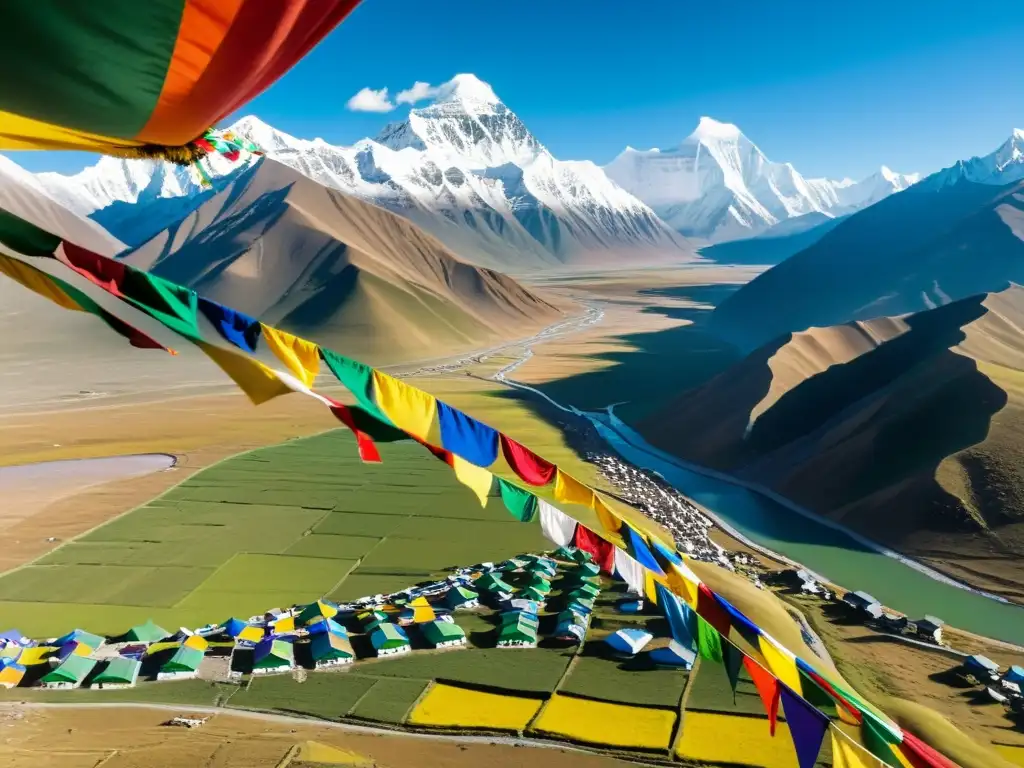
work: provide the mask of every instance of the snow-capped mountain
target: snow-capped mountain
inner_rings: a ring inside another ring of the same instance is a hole
[[[270,156],[321,183],[403,215],[438,238],[467,261],[516,273],[539,266],[620,261],[624,256],[636,263],[693,259],[694,253],[685,239],[661,222],[649,207],[609,180],[601,168],[590,162],[565,162],[554,158],[488,85],[471,75],[459,75],[441,87],[439,97],[427,107],[411,110],[406,120],[390,124],[374,139],[364,139],[351,146],[334,146],[321,139],[305,140],[290,136],[249,115],[230,128],[260,146]],[[39,182],[74,209],[103,219],[103,210],[115,210],[117,202],[161,202],[161,209],[174,211],[168,201],[194,199],[201,191],[186,171],[157,163],[107,159],[73,177],[41,173]],[[218,156],[213,175],[225,175],[234,170]],[[139,242],[141,233],[122,233],[122,239]],[[106,224],[116,232],[119,224],[107,220]]]
[[[676,147],[668,149],[635,150],[629,147],[604,168],[611,179],[649,205],[670,226],[684,235],[716,242],[750,237],[785,220],[813,213],[844,215],[871,204],[914,183],[918,177],[897,174],[885,168],[861,182],[804,178],[791,164],[772,162],[734,125],[703,116],[694,132]]]
[[[1024,129],[1015,129],[1004,143],[992,153],[981,157],[977,156],[959,161],[951,167],[929,177],[926,181],[931,187],[938,188],[956,183],[962,180],[989,185],[1004,185],[1013,183],[1024,179]]]

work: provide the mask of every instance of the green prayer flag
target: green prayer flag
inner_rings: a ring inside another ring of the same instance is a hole
[[[697,642],[699,655],[702,659],[714,661],[718,663],[723,663],[723,653],[721,639],[719,632],[710,624],[698,615],[698,623]]]
[[[336,377],[353,395],[361,407],[371,416],[388,425],[393,425],[391,421],[377,404],[374,397],[373,368],[362,363],[350,359],[325,348],[321,347],[320,351],[321,357]]]
[[[836,705],[835,701],[830,694],[821,687],[814,679],[798,666],[798,672],[801,683],[803,698],[819,710],[830,716],[836,716]]]
[[[531,522],[535,516],[537,508],[537,499],[533,494],[518,487],[498,477],[500,493],[502,500],[509,511],[515,518],[522,522]]]
[[[152,274],[128,267],[125,277],[125,282],[122,288],[124,295],[133,304],[145,311],[170,329],[192,340],[203,340],[198,327],[198,298],[195,291]]]
[[[895,755],[892,745],[900,743],[898,738],[880,723],[876,722],[875,716],[871,712],[864,711],[861,729],[861,735],[864,746],[876,757],[886,765],[895,768],[901,768],[901,763]]]
[[[734,704],[736,701],[736,691],[738,683],[740,671],[743,666],[743,656],[742,652],[730,643],[728,642],[722,644],[723,659],[733,696]]]
[[[61,239],[12,214],[0,209],[0,242],[17,253],[27,256],[52,256],[61,242]]]

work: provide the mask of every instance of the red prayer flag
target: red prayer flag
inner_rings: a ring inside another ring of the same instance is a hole
[[[610,574],[614,568],[614,557],[615,547],[579,523],[576,527],[574,546],[589,553],[603,572]]]
[[[110,293],[122,299],[126,298],[121,289],[127,270],[126,265],[119,261],[101,256],[65,240],[61,243],[64,256],[61,260],[79,274]]]
[[[524,446],[501,434],[501,445],[504,456],[509,465],[524,482],[536,486],[545,486],[554,480],[557,467],[534,453]]]
[[[344,425],[350,429],[356,438],[359,455],[362,461],[369,463],[381,463],[382,459],[376,446],[371,437],[357,427],[347,406],[330,398],[325,398],[331,403],[330,410]]]
[[[731,626],[731,622],[727,611],[718,601],[712,592],[704,583],[699,583],[698,588],[697,605],[696,612],[722,635],[727,637]]]
[[[770,673],[750,658],[744,656],[743,663],[753,681],[769,717],[771,736],[775,735],[778,708],[781,692],[779,681]]]

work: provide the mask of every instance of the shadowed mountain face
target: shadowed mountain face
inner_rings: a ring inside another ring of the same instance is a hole
[[[204,295],[293,332],[377,362],[420,359],[483,346],[499,340],[526,336],[560,317],[563,311],[503,274],[462,263],[437,241],[400,217],[337,191],[331,190],[274,161],[266,160],[237,176],[184,219],[124,256],[127,262],[193,288]]]
[[[1024,600],[1024,464],[1024,289],[1014,286],[999,293],[970,297],[935,309],[900,318],[881,318],[790,334],[752,352],[745,359],[702,386],[685,393],[639,426],[651,442],[684,458],[735,473],[907,553],[926,559],[950,573]]]
[[[717,244],[700,249],[699,253],[703,258],[723,264],[776,265],[816,243],[846,218],[829,218],[820,214],[807,214],[798,218],[784,221],[756,237]]]
[[[939,174],[849,217],[812,245],[759,276],[716,309],[711,322],[714,330],[745,349],[754,349],[783,334],[812,327],[924,310],[980,293],[1004,290],[1012,282],[1024,282],[1024,184],[999,187],[963,180],[939,183]]]

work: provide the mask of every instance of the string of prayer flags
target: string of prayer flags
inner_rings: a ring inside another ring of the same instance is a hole
[[[538,499],[538,505],[541,528],[545,537],[559,547],[567,547],[573,545],[577,522],[543,499]],[[616,568],[619,563],[616,559]]]
[[[624,550],[616,548],[614,552],[614,570],[616,575],[627,584],[631,592],[638,595],[643,594],[644,582],[644,569],[642,565]]]
[[[956,764],[909,732],[903,730],[903,740],[900,747],[902,754],[908,761],[913,768],[959,768]]]
[[[817,761],[821,746],[829,726],[829,718],[820,712],[787,686],[783,685],[780,691],[780,698],[788,727],[798,758],[799,768],[812,768]]]
[[[733,702],[736,703],[736,694],[740,672],[743,666],[744,655],[740,650],[730,643],[727,642],[723,644],[723,660],[727,675],[733,695]]]
[[[498,481],[501,498],[509,512],[517,519],[522,522],[529,522],[533,520],[537,509],[537,497],[525,490],[518,487],[499,477]]]
[[[655,559],[642,536],[631,526],[627,524],[624,527],[627,533],[625,538],[629,552],[636,561],[649,570],[660,576],[665,576],[665,573]]]
[[[352,409],[341,403],[328,398],[324,398],[329,402],[329,408],[336,418],[350,430],[356,438],[358,452],[361,460],[370,463],[382,463],[380,454],[370,435],[359,429],[352,415]]]
[[[493,428],[438,400],[437,405],[437,415],[439,424],[441,444],[444,448],[479,467],[490,467],[498,458],[499,433]]]
[[[434,397],[378,370],[373,370],[373,379],[375,398],[378,405],[391,422],[404,431],[422,441],[428,441],[437,411],[437,402]]]
[[[502,434],[500,437],[502,452],[508,464],[523,481],[534,486],[546,486],[555,479],[556,471],[555,465],[546,461],[524,446]]]
[[[254,405],[259,405],[281,395],[287,394],[292,391],[271,368],[254,359],[202,341],[196,341],[197,346],[226,374],[232,379],[247,396]]]
[[[707,585],[702,582],[697,585],[697,613],[702,616],[722,635],[728,636],[731,625],[727,611],[718,601]]]
[[[268,347],[293,375],[307,387],[312,387],[319,372],[319,354],[317,346],[313,343],[299,338],[286,332],[275,329],[261,324],[263,337]]]
[[[864,751],[862,747],[855,744],[843,735],[839,735],[839,730],[834,727],[831,731],[831,747],[833,763],[833,768],[883,768],[883,764],[872,755]]]

